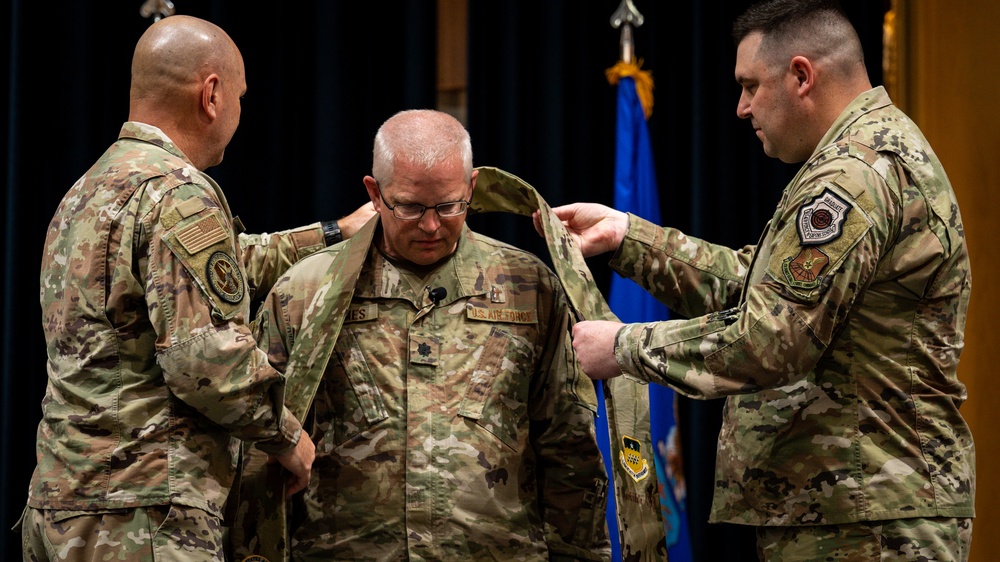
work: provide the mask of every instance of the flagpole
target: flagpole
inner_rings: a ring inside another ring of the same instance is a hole
[[[621,4],[612,15],[610,19],[612,27],[621,29],[620,48],[620,60],[626,63],[632,63],[634,59],[634,44],[632,32],[633,26],[640,27],[644,24],[644,19],[642,15],[633,4],[632,0],[622,0]]]
[[[621,465],[611,467],[615,476],[615,504],[612,509],[609,495],[608,525],[618,527],[621,540],[618,560],[637,560],[641,562],[690,562],[692,558],[687,529],[683,472],[676,440],[676,425],[673,390],[667,386],[626,384],[619,378],[608,380],[602,389],[607,415],[608,441],[611,448],[631,448],[632,457],[640,460],[642,465],[655,470],[655,476],[637,479],[637,467],[630,464],[627,457],[609,454],[612,460],[625,465],[624,476]],[[623,0],[611,18],[611,25],[621,30],[619,61],[605,72],[609,83],[617,86],[615,178],[614,185],[614,207],[659,225],[660,219],[659,193],[647,123],[653,108],[653,81],[651,71],[641,70],[642,60],[636,57],[632,31],[643,24],[644,19],[631,0]],[[636,283],[626,278],[612,276],[607,304],[622,322],[655,322],[669,320],[670,311]],[[650,505],[638,506],[629,499],[649,492]],[[632,414],[634,420],[630,425],[627,414]]]
[[[607,517],[609,530],[617,528],[619,544],[611,543],[614,559],[642,562],[666,562],[666,532],[660,507],[659,479],[655,469],[655,449],[651,434],[649,388],[622,376],[604,382],[598,389],[600,398],[599,413],[606,413],[608,470],[613,479],[614,494],[609,494]],[[616,121],[616,171],[615,186],[617,207],[619,176],[621,171],[631,178],[630,157],[622,157],[636,138],[626,132],[632,129],[636,114],[644,132],[647,104],[651,112],[652,79],[636,63],[634,53],[633,28],[641,26],[644,19],[631,0],[623,0],[610,19],[611,26],[621,30],[620,59],[606,74],[611,85],[618,85],[618,105]],[[648,86],[645,96],[636,96],[637,90],[633,83],[636,78]],[[630,91],[632,103],[623,103],[623,95]],[[600,430],[598,443],[605,438]],[[645,97],[646,103],[638,103]],[[612,278],[612,294],[615,284]]]

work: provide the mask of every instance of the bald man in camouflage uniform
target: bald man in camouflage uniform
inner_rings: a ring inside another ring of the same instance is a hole
[[[967,560],[971,538],[975,485],[975,455],[972,434],[959,412],[967,391],[956,375],[971,284],[969,257],[956,198],[941,164],[917,126],[891,103],[884,89],[869,84],[859,39],[837,6],[812,0],[774,0],[751,8],[733,26],[738,47],[736,77],[743,89],[737,115],[750,120],[770,157],[805,163],[785,191],[758,245],[730,250],[601,206],[580,203],[555,209],[588,256],[614,250],[612,268],[639,283],[688,320],[624,325],[612,322],[582,322],[573,329],[574,345],[586,374],[597,379],[624,376],[670,386],[693,398],[728,397],[718,444],[715,493],[710,521],[756,525],[761,560]]]
[[[333,264],[346,253],[357,252],[360,272],[334,348],[308,405],[307,427],[318,446],[313,478],[303,497],[293,499],[290,520],[292,561],[516,560],[608,560],[611,553],[604,516],[607,480],[595,435],[596,396],[591,381],[578,370],[569,341],[570,310],[558,279],[536,256],[470,231],[464,220],[476,181],[469,135],[455,118],[436,111],[415,110],[398,113],[381,126],[375,141],[373,174],[363,181],[380,216],[350,241],[305,258],[276,283],[258,317],[259,339],[273,365],[282,371],[299,349],[313,354],[326,334],[315,312],[345,289],[329,279],[343,270]],[[290,389],[299,386],[300,370],[288,371]]]
[[[219,186],[201,170],[219,163],[240,118],[240,98],[246,90],[242,57],[228,35],[209,21],[174,15],[151,25],[137,43],[133,61],[129,121],[122,127],[119,138],[66,194],[49,225],[41,270],[41,303],[48,356],[48,383],[37,440],[37,462],[21,527],[25,560],[223,561],[221,517],[235,475],[240,439],[252,440],[289,470],[289,491],[301,489],[309,479],[314,447],[295,417],[283,407],[283,376],[268,365],[265,354],[257,348],[246,323],[254,290],[267,290],[290,263],[327,245],[321,223],[270,235],[242,235]],[[363,221],[359,215],[346,223],[352,229]]]

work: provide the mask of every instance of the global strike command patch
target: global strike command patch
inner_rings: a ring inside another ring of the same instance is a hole
[[[642,455],[642,444],[637,440],[628,436],[622,436],[622,448],[619,456],[621,464],[628,474],[637,482],[645,478],[649,475],[649,468],[647,460]]]
[[[206,274],[213,292],[226,302],[233,304],[241,302],[245,293],[245,285],[238,265],[234,258],[222,251],[217,251],[210,256],[206,265]]]
[[[787,282],[792,286],[807,289],[811,289],[818,285],[821,271],[830,263],[829,257],[817,248],[811,247],[804,247],[796,257],[785,259],[782,265],[783,273]]]
[[[802,245],[818,245],[827,243],[837,239],[842,234],[842,227],[846,219],[847,214],[853,206],[828,189],[820,195],[799,209],[796,225],[800,239]]]

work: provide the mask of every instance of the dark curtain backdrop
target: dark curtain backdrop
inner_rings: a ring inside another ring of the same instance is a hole
[[[371,141],[378,124],[400,109],[435,106],[436,4],[433,0],[320,0],[264,3],[229,0],[174,0],[177,13],[205,17],[226,29],[244,52],[248,84],[241,124],[220,165],[208,171],[224,188],[233,210],[252,231],[272,231],[345,214],[367,200],[361,179],[370,169]],[[6,75],[0,156],[3,162],[3,274],[0,399],[0,558],[19,560],[19,538],[9,530],[20,515],[34,463],[34,435],[45,385],[45,357],[38,302],[38,270],[45,230],[60,197],[115,138],[127,115],[130,59],[135,42],[151,21],[139,15],[140,0],[102,2],[10,0],[0,12],[0,26],[7,31],[0,67]],[[617,60],[619,34],[608,22],[619,1],[469,0],[469,125],[477,164],[498,166],[529,180],[553,206],[574,201],[612,202],[615,95],[603,72]],[[732,78],[735,51],[728,34],[732,19],[750,3],[744,0],[673,2],[634,0],[646,23],[635,31],[636,53],[656,80],[654,113],[649,122],[657,163],[664,222],[706,239],[736,247],[754,243],[794,168],[766,158],[749,126],[734,117],[738,90]],[[745,528],[707,523],[720,403],[680,400],[689,489],[688,508],[697,560],[754,560],[752,534]],[[850,0],[845,7],[861,31],[874,84],[880,83],[882,1]],[[470,217],[472,227],[546,255],[529,222],[515,217],[486,215]],[[598,282],[605,288],[610,276],[604,256],[589,260]]]

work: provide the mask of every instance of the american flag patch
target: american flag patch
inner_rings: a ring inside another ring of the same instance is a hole
[[[212,214],[198,220],[190,225],[185,227],[176,234],[177,238],[182,245],[190,254],[194,254],[220,241],[225,240],[228,236],[217,215]]]

